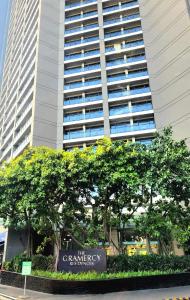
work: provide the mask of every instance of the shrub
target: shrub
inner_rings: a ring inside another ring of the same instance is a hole
[[[20,273],[22,269],[22,262],[25,261],[32,261],[32,269],[35,270],[53,271],[54,269],[55,260],[53,256],[48,256],[48,257],[41,255],[37,255],[33,256],[30,258],[25,255],[27,254],[22,254],[17,256],[16,256],[10,261],[4,262],[3,267],[5,270],[9,271],[16,272]]]
[[[158,275],[163,275],[175,273],[177,273],[180,271],[176,270],[175,272],[171,270],[165,271],[152,271],[132,272],[128,272],[108,273],[100,273],[92,272],[75,274],[69,273],[51,272],[43,271],[39,271],[37,270],[32,272],[33,275],[39,277],[43,277],[60,280],[99,280],[104,279],[123,278],[136,277]]]
[[[53,256],[48,256],[48,257],[41,255],[36,255],[32,257],[32,269],[35,270],[36,270],[53,271],[54,269],[55,260]]]
[[[13,269],[12,261],[7,261],[3,263],[3,269],[8,271],[12,271]]]
[[[177,270],[184,271],[188,269],[190,269],[190,256],[167,256],[155,255],[137,256],[139,255],[133,256],[120,255],[116,256],[108,257],[108,271],[111,272],[123,272],[134,271],[136,272],[141,271],[158,270],[162,271],[173,270]]]
[[[11,261],[8,261],[4,262],[3,267],[5,270],[9,271],[18,272],[20,273],[22,269],[22,262],[25,261],[31,261],[31,258],[27,257],[28,256],[24,253],[19,255],[18,255],[14,257]]]
[[[155,255],[139,256],[137,255],[135,256],[119,255],[117,256],[112,256],[108,257],[107,264],[108,273],[131,272],[157,271],[167,271],[171,270],[176,271],[176,270],[183,271],[190,270],[190,256],[165,256]],[[11,261],[8,261],[3,264],[3,268],[8,271],[21,272],[22,266],[22,261],[32,261],[32,269],[33,271],[37,270],[46,271],[52,272],[54,269],[55,259],[52,255],[47,257],[42,255],[36,255],[31,257],[33,258],[28,258],[25,253],[24,254],[14,257]]]

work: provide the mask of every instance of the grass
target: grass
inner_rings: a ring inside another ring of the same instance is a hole
[[[108,273],[100,273],[92,272],[76,274],[70,273],[65,273],[53,272],[36,270],[32,272],[32,275],[35,276],[48,278],[62,280],[75,280],[73,281],[82,280],[99,280],[124,278],[135,277],[151,276],[153,275],[157,276],[158,275],[165,275],[170,274],[177,273],[181,272],[179,270],[157,271],[149,271],[129,272]]]

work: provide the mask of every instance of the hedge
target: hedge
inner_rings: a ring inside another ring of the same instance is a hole
[[[10,261],[4,262],[3,266],[3,270],[4,269],[8,271],[16,272],[20,273],[22,269],[22,262],[25,261],[32,261],[32,269],[35,270],[52,271],[54,270],[55,260],[53,256],[47,256],[39,255],[35,255],[31,257],[27,257],[25,254],[21,254],[21,255],[16,256]]]
[[[158,255],[136,256],[119,255],[117,256],[109,256],[107,260],[107,270],[109,273],[128,272],[154,271],[167,271],[171,270],[176,271],[176,270],[183,271],[190,271],[190,256],[162,256]],[[50,272],[54,270],[55,258],[52,256],[35,255],[30,258],[23,254],[12,259],[12,261],[4,263],[3,268],[8,271],[21,272],[22,264],[23,261],[32,261],[32,269],[35,270],[50,271]]]
[[[133,256],[120,255],[116,256],[112,256],[108,257],[108,264],[107,264],[109,273],[110,272],[125,272],[132,271],[136,272],[140,271],[161,270],[159,271],[175,270],[173,271],[178,270],[185,271],[190,269],[190,256],[171,256],[151,255],[141,256],[137,255]]]
[[[63,280],[70,280],[74,281],[81,280],[97,280],[114,279],[118,279],[136,277],[154,276],[161,275],[167,275],[175,273],[179,273],[179,270],[173,271],[174,270],[162,271],[151,271],[131,272],[127,272],[107,273],[102,273],[90,272],[77,274],[67,273],[53,272],[43,271],[39,271],[37,270],[32,272],[32,275],[39,277],[54,279]]]

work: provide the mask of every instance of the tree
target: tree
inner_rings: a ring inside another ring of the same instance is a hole
[[[97,142],[96,146],[89,147],[82,150],[76,149],[71,152],[50,149],[46,147],[29,148],[22,155],[8,163],[4,164],[0,171],[0,215],[4,220],[6,225],[18,228],[27,228],[28,234],[28,253],[31,254],[31,234],[33,229],[53,240],[56,246],[55,251],[57,257],[62,244],[62,236],[69,234],[78,246],[83,247],[96,246],[100,241],[112,243],[121,253],[122,245],[116,245],[112,238],[112,229],[125,228],[127,223],[143,209],[147,218],[143,219],[143,224],[150,223],[150,228],[147,237],[148,241],[153,230],[164,232],[161,217],[175,225],[184,224],[181,228],[185,228],[185,214],[189,214],[190,184],[190,153],[186,146],[184,141],[177,142],[172,139],[172,132],[170,128],[157,135],[151,146],[147,146],[136,143],[121,141],[112,142],[110,139],[106,138]],[[153,223],[155,217],[158,223],[157,229]],[[143,228],[142,232],[143,236],[145,232]]]
[[[135,229],[135,234],[140,237],[145,239],[147,243],[147,251],[149,254],[153,254],[151,246],[150,241],[151,240],[155,240],[159,242],[159,253],[162,254],[169,255],[171,254],[173,250],[172,246],[173,236],[173,231],[174,227],[170,220],[167,218],[163,218],[162,214],[161,213],[156,211],[157,210],[152,210],[150,214],[146,214],[146,213],[135,217],[134,219]]]
[[[149,149],[149,153],[151,160],[151,167],[149,171],[150,177],[150,186],[157,190],[157,194],[161,195],[162,199],[171,199],[174,203],[178,204],[180,203],[186,206],[190,205],[189,204],[190,196],[190,152],[186,145],[185,140],[177,141],[173,140],[172,136],[172,132],[171,128],[167,128],[157,136]]]
[[[142,145],[129,142],[113,142],[109,139],[104,139],[97,142],[96,149],[92,147],[87,154],[88,165],[81,169],[81,174],[88,174],[87,182],[90,182],[88,194],[85,205],[92,207],[92,223],[95,229],[98,224],[103,236],[103,241],[106,241],[112,244],[121,251],[114,243],[112,239],[112,228],[120,228],[121,225],[127,223],[133,215],[144,202],[144,194],[142,190],[143,179],[143,175],[146,170],[146,153]]]
[[[41,233],[45,231],[50,235],[53,235],[58,253],[60,246],[60,229],[63,229],[67,224],[81,218],[84,209],[82,203],[78,201],[80,196],[74,188],[75,182],[74,177],[72,177],[73,158],[73,154],[62,151],[58,151],[42,147],[39,148],[32,148],[25,151],[21,156],[7,164],[4,165],[0,175],[1,179],[0,186],[0,216],[4,219],[5,223],[8,227],[12,226],[15,228],[27,228],[28,232],[28,247],[27,252],[31,256],[31,230],[32,228]]]
[[[174,237],[174,227],[183,230],[182,229],[188,228],[189,221],[187,219],[190,209],[189,203],[190,197],[190,152],[186,145],[185,140],[179,141],[173,140],[171,128],[166,128],[163,132],[158,133],[151,146],[147,147],[147,154],[150,160],[149,162],[149,166],[145,175],[145,181],[144,181],[147,197],[147,201],[144,202],[143,206],[145,214],[138,219],[136,223],[138,228],[143,236],[145,232],[147,238],[157,236],[163,249],[167,245],[167,241],[171,241],[171,237]],[[166,252],[170,251],[166,249]]]

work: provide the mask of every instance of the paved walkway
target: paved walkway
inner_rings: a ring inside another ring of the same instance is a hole
[[[80,296],[74,295],[52,295],[41,293],[31,291],[27,291],[27,296],[31,296],[31,300],[73,300],[115,300],[156,300],[171,299],[181,297],[190,297],[190,285],[185,287],[180,287],[164,289],[150,290],[145,290],[128,292],[114,293],[102,295],[78,295]],[[8,295],[16,298],[20,295],[23,295],[23,289],[14,288],[2,285],[0,285],[0,293]],[[0,300],[4,298],[0,298]]]

